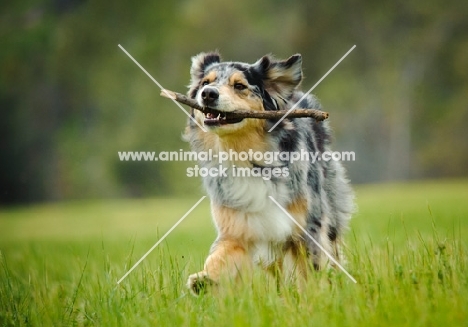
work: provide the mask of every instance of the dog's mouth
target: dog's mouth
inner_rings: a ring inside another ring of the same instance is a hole
[[[244,118],[237,118],[230,116],[230,113],[211,109],[206,109],[204,113],[205,117],[204,124],[208,126],[217,126],[222,125],[233,124],[241,122]]]

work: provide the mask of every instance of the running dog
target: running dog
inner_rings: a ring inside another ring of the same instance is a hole
[[[212,246],[202,271],[189,276],[187,287],[196,295],[209,286],[218,285],[225,280],[236,280],[243,270],[256,264],[287,279],[305,279],[309,270],[319,269],[327,265],[328,261],[322,250],[271,200],[270,195],[329,253],[339,262],[343,259],[340,249],[343,233],[354,210],[354,196],[341,163],[334,161],[321,161],[299,160],[294,162],[279,159],[275,161],[257,160],[235,157],[221,162],[214,160],[201,161],[199,166],[207,168],[224,167],[227,174],[213,176],[209,175],[203,178],[204,187],[211,199],[211,211],[218,235]],[[322,153],[330,150],[331,132],[327,121],[319,122],[311,118],[285,118],[269,133],[269,129],[279,121],[256,119],[239,119],[230,117],[229,112],[238,109],[247,109],[256,111],[288,110],[299,101],[297,108],[322,109],[315,96],[305,96],[298,88],[302,80],[302,57],[298,53],[285,60],[277,60],[270,56],[264,56],[253,64],[238,62],[223,62],[217,52],[199,54],[192,58],[191,77],[188,95],[201,106],[214,109],[207,113],[192,109],[191,116],[208,131],[206,132],[190,119],[184,135],[193,150],[199,152],[211,150],[215,157],[222,152],[239,153],[243,152],[288,154],[302,150],[312,153]],[[268,178],[263,175],[241,175],[235,173],[238,168],[261,171],[277,171]]]

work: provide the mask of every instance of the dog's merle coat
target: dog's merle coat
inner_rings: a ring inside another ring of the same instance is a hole
[[[300,260],[300,252],[311,259],[310,261],[317,270],[326,263],[326,258],[316,245],[298,229],[292,222],[267,196],[272,196],[326,249],[340,261],[339,246],[343,232],[354,209],[353,192],[346,179],[344,169],[340,163],[331,161],[317,161],[275,162],[269,165],[263,162],[250,162],[228,161],[221,164],[225,167],[286,167],[289,172],[288,176],[274,177],[268,180],[257,177],[234,177],[231,172],[225,177],[204,177],[204,185],[211,199],[213,216],[219,237],[213,245],[203,271],[190,276],[188,285],[196,294],[204,284],[218,284],[223,275],[235,277],[250,260],[267,268],[274,266],[282,267],[286,274],[298,269],[286,270],[287,261],[296,266]],[[229,111],[237,109],[264,110],[287,110],[302,98],[303,93],[297,89],[302,79],[301,56],[295,55],[284,61],[277,61],[267,55],[253,64],[234,62],[222,62],[218,53],[202,53],[192,58],[191,81],[188,94],[200,104],[220,111],[205,115],[197,111],[192,111],[192,116],[209,131],[205,134],[191,119],[186,130],[186,137],[195,151],[247,151],[298,152],[303,149],[309,152],[324,152],[330,150],[331,134],[327,121],[318,122],[311,118],[284,119],[271,133],[267,132],[277,121],[249,119],[235,121],[229,120]],[[322,109],[315,96],[306,96],[296,108],[307,108]],[[220,166],[218,161],[204,161],[199,164],[207,168]]]

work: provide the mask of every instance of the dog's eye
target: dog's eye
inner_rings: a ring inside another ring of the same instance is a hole
[[[205,86],[209,84],[209,81],[206,80],[202,82],[202,86]]]
[[[244,86],[246,85],[240,83],[236,83],[235,85],[234,83],[234,88],[237,90],[241,91],[247,88],[247,86]]]

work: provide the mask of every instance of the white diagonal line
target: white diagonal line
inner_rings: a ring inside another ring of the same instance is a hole
[[[172,96],[163,88],[161,84],[148,73],[131,55],[119,44],[118,43],[119,48],[140,68],[160,89],[168,95],[168,98],[172,100],[185,114],[205,132],[207,132],[207,130],[202,126],[184,109],[181,104],[174,100]]]
[[[286,209],[285,209],[271,196],[268,197],[287,215],[304,233],[328,256],[330,260],[340,268],[354,283],[357,283],[356,279],[355,279],[345,270],[343,266],[340,265],[333,256],[328,253],[322,246],[322,245],[313,238],[296,220],[288,213]]]
[[[175,223],[172,228],[167,231],[157,242],[155,245],[142,256],[140,260],[137,261],[134,265],[116,284],[120,284],[137,266],[155,249],[172,231],[190,214],[206,197],[207,196],[203,196],[186,214]]]
[[[288,114],[297,107],[302,100],[316,87],[317,87],[326,76],[333,71],[340,62],[345,59],[348,54],[357,46],[355,44],[345,55],[341,57],[341,58],[318,82],[307,92],[294,104],[294,106],[289,109],[287,113],[285,113],[277,123],[267,131],[270,132],[284,119],[285,119]]]

